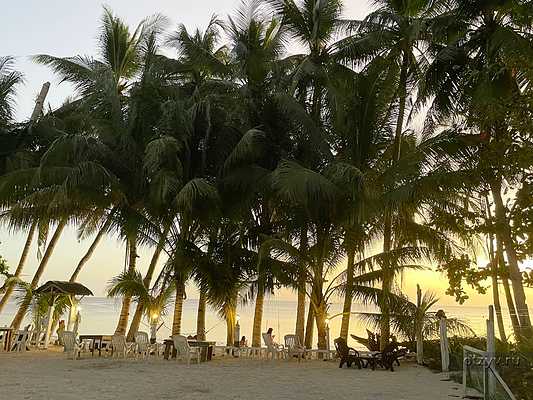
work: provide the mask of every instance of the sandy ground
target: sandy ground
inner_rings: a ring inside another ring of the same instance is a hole
[[[33,351],[26,353],[0,353],[0,400],[17,400],[21,399],[58,400],[68,399],[85,400],[125,399],[132,400],[165,399],[194,400],[213,399],[221,400],[232,399],[302,399],[415,400],[441,400],[461,397],[461,389],[458,384],[443,380],[443,376],[412,364],[405,363],[393,372],[381,370],[377,371],[339,368],[337,362],[307,361],[299,364],[295,361],[265,361],[242,359],[217,359],[210,362],[188,367],[180,362],[159,359],[139,360],[121,360],[86,356],[80,360],[67,360],[64,354],[52,351]]]

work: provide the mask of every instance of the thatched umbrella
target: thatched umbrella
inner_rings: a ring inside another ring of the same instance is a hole
[[[45,350],[48,346],[51,333],[54,305],[58,295],[65,294],[72,296],[85,296],[89,295],[93,297],[93,293],[88,288],[81,284],[65,281],[49,281],[44,284],[35,290],[35,294],[51,294],[51,299],[48,311],[48,317],[47,328],[45,336],[44,346]]]

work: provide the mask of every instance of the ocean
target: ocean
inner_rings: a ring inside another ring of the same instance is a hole
[[[86,297],[81,300],[82,318],[79,330],[79,334],[97,334],[112,335],[115,329],[121,305],[121,300],[103,297]],[[297,302],[292,300],[280,299],[273,296],[265,299],[262,327],[263,332],[272,327],[276,336],[281,339],[285,334],[294,333]],[[449,318],[456,317],[469,324],[478,335],[484,335],[486,331],[486,320],[488,316],[488,307],[468,306],[441,306]],[[206,328],[208,340],[215,341],[219,344],[224,344],[226,339],[226,330],[225,321],[213,310],[208,307],[206,315]],[[197,299],[188,299],[184,301],[182,324],[182,334],[193,336],[196,332]],[[240,332],[251,342],[254,310],[253,302],[244,306],[240,305],[238,309],[238,315],[240,319]],[[18,307],[15,302],[8,303],[0,316],[0,326],[9,325]],[[366,328],[356,315],[352,315],[350,323],[350,333],[360,336],[366,336]],[[169,315],[163,317],[164,324],[158,333],[158,341],[169,336],[172,323],[172,305],[169,309]],[[340,332],[341,316],[330,319],[330,345]],[[373,312],[375,308],[355,304],[351,307],[353,312]],[[334,303],[330,305],[329,315],[333,316],[342,311],[342,303]],[[507,336],[512,333],[507,311],[502,309]],[[143,322],[140,329],[149,332],[148,326]],[[349,345],[360,348],[356,342],[350,339]],[[130,319],[134,313],[135,304],[131,305]],[[313,339],[316,347],[316,331]]]

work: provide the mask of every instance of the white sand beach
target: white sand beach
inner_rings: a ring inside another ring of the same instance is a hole
[[[244,359],[218,359],[189,367],[179,362],[160,359],[138,360],[121,360],[86,356],[79,360],[68,360],[64,354],[57,351],[33,351],[25,353],[0,353],[0,399],[61,400],[73,399],[86,400],[126,399],[130,400],[165,399],[195,400],[210,399],[292,399],[296,400],[329,399],[386,400],[441,400],[460,397],[461,389],[458,384],[443,380],[444,376],[410,363],[404,363],[394,372],[381,370],[377,371],[339,368],[337,362],[307,361],[299,364],[295,361],[264,361]]]

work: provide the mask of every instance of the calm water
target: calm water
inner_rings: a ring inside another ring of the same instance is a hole
[[[113,334],[116,325],[121,305],[121,300],[98,297],[87,297],[82,300],[82,320],[79,331],[82,334]],[[272,297],[265,300],[263,319],[263,332],[270,326],[278,338],[286,334],[294,332],[294,328],[296,313],[296,301],[282,300]],[[485,323],[488,313],[488,307],[458,306],[443,307],[449,317],[457,317],[467,322],[480,336],[486,332]],[[226,330],[225,323],[216,312],[208,308],[206,320],[207,339],[223,344],[226,338]],[[187,299],[184,304],[182,326],[182,332],[186,335],[190,334],[194,335],[196,330],[197,299]],[[250,304],[246,306],[239,306],[238,313],[240,317],[241,335],[251,338],[252,331],[254,304]],[[16,311],[16,304],[12,302],[8,304],[0,316],[0,326],[8,325]],[[366,337],[365,328],[355,314],[351,316],[350,333]],[[330,341],[338,336],[340,330],[341,316],[330,320]],[[158,339],[169,336],[172,322],[172,315],[164,317],[165,324],[158,333]],[[330,308],[329,315],[334,315],[342,311],[342,303],[333,303]],[[374,311],[374,308],[354,304],[353,311]],[[507,317],[507,311],[503,310],[508,336],[511,332],[510,323]],[[141,325],[141,329],[149,332],[148,325]],[[352,340],[351,345],[355,347],[360,347]],[[133,303],[130,318],[135,310]],[[316,332],[313,340],[316,342]]]

